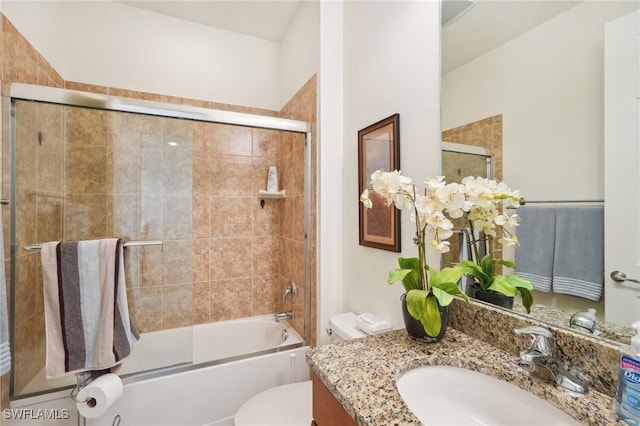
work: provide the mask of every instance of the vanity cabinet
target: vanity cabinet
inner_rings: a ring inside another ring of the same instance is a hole
[[[318,426],[356,426],[356,422],[351,417],[319,378],[313,373],[311,373],[313,396],[313,406],[312,410],[313,418],[313,425]]]

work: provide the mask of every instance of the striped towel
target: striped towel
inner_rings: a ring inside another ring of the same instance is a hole
[[[533,283],[535,290],[546,292],[550,292],[552,288],[556,233],[556,207],[521,206],[518,210],[521,221],[518,231],[518,238],[521,244],[515,251],[516,275]]]
[[[46,335],[46,378],[54,378],[78,372],[108,369],[120,363],[131,352],[131,348],[137,343],[139,336],[129,317],[124,274],[123,243],[121,239],[107,239],[72,242],[51,242],[42,244],[41,255],[44,284],[45,321]]]
[[[556,227],[555,252],[553,270],[553,292],[580,297],[595,301],[599,301],[602,297],[604,282],[604,206],[572,206],[568,207],[556,208]]]

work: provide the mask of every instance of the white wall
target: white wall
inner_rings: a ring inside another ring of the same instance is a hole
[[[318,329],[317,342],[326,343],[329,338],[325,331],[331,316],[343,312],[343,281],[344,260],[342,243],[343,229],[343,217],[346,213],[343,204],[343,189],[344,140],[344,56],[344,6],[342,1],[333,1],[320,3],[320,69],[318,83],[319,113],[318,182],[318,240],[317,313]]]
[[[278,110],[282,105],[280,90],[280,47],[278,43],[213,28],[147,11],[111,1],[12,1],[2,0],[2,11],[61,75],[64,79],[100,85],[248,106]]]
[[[400,254],[358,245],[358,210],[357,131],[396,112],[400,114],[400,154],[402,172],[418,182],[440,173],[440,115],[439,111],[440,69],[440,44],[439,1],[346,2],[344,12],[345,118],[343,180],[343,277],[344,309],[358,313],[373,312],[392,322],[395,328],[403,327],[399,297],[404,291],[400,283],[390,286],[385,282],[389,270],[397,267],[397,258]],[[418,254],[412,242],[415,231],[407,215],[402,215],[402,256],[413,257]],[[428,260],[433,265],[437,264],[437,256]]]
[[[311,76],[320,70],[320,2],[314,1],[304,1],[298,9],[280,45],[281,51],[280,73],[279,77],[280,89],[280,103],[282,107],[290,99]]]
[[[503,113],[504,179],[512,188],[520,189],[525,198],[542,200],[565,199],[603,199],[603,51],[604,23],[636,6],[633,2],[614,2],[598,1],[581,4],[516,39],[443,76],[442,128],[447,129],[494,115]]]

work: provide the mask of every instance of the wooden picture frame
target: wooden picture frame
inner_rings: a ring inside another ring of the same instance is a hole
[[[392,171],[400,169],[399,131],[399,114],[395,114],[358,131],[358,155],[359,195],[369,186],[371,174],[377,170]],[[372,193],[370,197],[373,204],[372,210],[366,208],[359,202],[359,245],[397,252],[401,252],[400,229],[400,212],[393,206],[385,206],[384,198]]]

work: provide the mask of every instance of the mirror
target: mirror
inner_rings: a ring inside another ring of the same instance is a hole
[[[587,200],[601,206],[604,198],[604,29],[606,23],[638,10],[638,1],[505,1],[483,0],[475,1],[443,0],[442,23],[442,117],[443,141],[485,147],[493,159],[493,176],[520,191],[530,201],[556,200],[560,201]],[[604,303],[573,296],[535,291],[533,317],[568,328],[571,313],[595,307],[598,318],[598,326],[603,338],[624,342],[629,342],[629,324],[609,322],[605,318]]]

